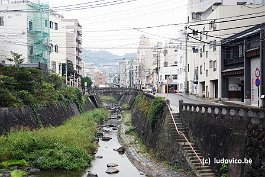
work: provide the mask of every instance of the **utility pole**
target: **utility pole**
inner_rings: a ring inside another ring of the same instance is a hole
[[[185,39],[185,66],[186,64],[185,69],[185,82],[184,86],[185,84],[185,88],[184,90],[186,94],[189,90],[188,85],[188,62],[187,64],[188,58],[188,53],[187,55],[188,51],[187,43],[188,45],[188,40],[187,25],[185,28],[185,33],[184,31],[186,41]]]
[[[67,66],[67,60],[66,62],[65,69],[66,73],[65,71],[65,75],[66,79],[65,77],[66,86],[68,83],[68,75],[67,77],[68,73],[68,69],[67,71],[68,64]]]
[[[159,42],[157,44],[157,50],[156,48],[157,52],[157,91],[158,93],[159,83],[159,77],[160,63],[160,54],[161,44],[163,43]]]

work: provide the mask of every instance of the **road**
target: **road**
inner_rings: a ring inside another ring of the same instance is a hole
[[[179,102],[179,100],[183,100],[184,103],[202,104],[208,104],[211,102],[207,101],[205,101],[199,98],[194,99],[183,96],[178,94],[170,93],[168,95],[164,94],[159,94],[161,93],[155,95],[158,96],[164,97],[170,101],[171,108],[173,109],[173,112],[178,112]],[[213,104],[214,104],[216,103],[211,103]]]

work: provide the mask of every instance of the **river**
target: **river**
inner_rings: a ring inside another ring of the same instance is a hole
[[[108,141],[102,141],[100,138],[99,143],[98,151],[94,157],[101,156],[104,158],[96,158],[92,161],[91,166],[87,170],[83,171],[60,171],[56,170],[48,171],[41,171],[34,175],[29,176],[31,177],[89,177],[88,175],[89,173],[98,175],[98,177],[145,177],[145,175],[138,170],[137,169],[130,161],[127,157],[126,154],[120,154],[116,151],[112,150],[117,148],[122,147],[121,146],[118,141],[117,134],[118,136],[118,131],[116,130],[112,130],[112,128],[111,127],[107,128],[103,127],[105,131],[104,136],[111,137],[112,139]],[[107,166],[108,163],[115,163],[119,165],[116,167],[119,171],[119,173],[115,174],[107,174],[105,171],[108,169]],[[120,124],[120,120],[110,120],[105,123],[105,125],[109,125],[110,124],[118,126]]]

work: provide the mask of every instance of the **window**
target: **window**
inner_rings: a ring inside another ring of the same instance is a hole
[[[164,62],[164,67],[168,67],[168,62]]]
[[[209,63],[209,68],[212,68],[213,67],[212,60],[210,60]]]
[[[33,30],[33,22],[31,21],[29,21],[29,29],[28,27],[29,31],[31,31]]]
[[[188,73],[189,71],[189,63],[188,65]]]
[[[211,21],[209,24],[209,31],[211,29],[216,30],[216,26],[215,21]]]
[[[53,52],[53,44],[51,44],[50,47],[50,52]]]
[[[58,52],[58,45],[55,45],[54,48],[54,50],[57,54]]]
[[[208,58],[208,51],[206,51],[206,58]]]
[[[200,49],[200,57],[202,57],[202,49]]]
[[[196,19],[200,20],[201,16],[200,13],[197,13],[193,12],[192,15],[192,19]]]
[[[30,55],[33,55],[33,46],[31,46],[30,45],[29,50]]]
[[[205,62],[204,64],[204,71],[205,69]]]
[[[197,49],[194,45],[192,48],[193,53],[198,53],[198,47]]]
[[[241,45],[239,45],[239,57],[243,57],[243,46]]]
[[[165,75],[165,78],[166,80],[169,79],[170,75]]]
[[[205,45],[203,45],[202,52],[205,52]]]
[[[48,27],[48,20],[45,20],[45,27]]]
[[[53,29],[53,23],[54,22],[50,21],[50,28]]]
[[[202,65],[200,65],[200,74],[202,74]]]
[[[209,30],[213,28],[213,22],[212,20],[209,24]]]
[[[56,62],[52,62],[52,71],[56,72]]]
[[[178,79],[178,75],[172,75],[173,77],[173,79]]]
[[[2,16],[0,16],[0,26],[4,26],[4,17]]]
[[[58,30],[58,23],[54,23],[54,26],[55,30]]]
[[[216,60],[214,61],[213,62],[213,71],[216,71],[217,69],[217,64]]]
[[[208,77],[208,70],[206,70],[206,77]]]
[[[213,43],[213,51],[216,51],[216,40],[214,40]]]

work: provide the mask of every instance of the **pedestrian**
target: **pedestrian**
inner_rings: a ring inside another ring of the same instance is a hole
[[[154,85],[152,88],[153,95],[155,95],[156,89],[156,87]]]

